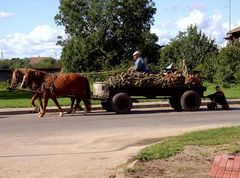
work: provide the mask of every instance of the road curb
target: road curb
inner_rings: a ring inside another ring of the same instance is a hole
[[[29,114],[36,113],[36,111],[32,108],[2,108],[4,109],[0,109],[0,115],[12,115],[25,114]],[[169,103],[167,102],[148,102],[144,103],[135,103],[132,108],[135,109],[147,108],[170,107]],[[229,105],[233,105],[240,104],[240,99],[236,99],[238,100],[228,100]],[[99,105],[93,105],[92,108],[92,110],[103,110],[101,106]],[[57,108],[53,107],[54,108],[50,108],[45,112],[59,112]],[[206,106],[211,101],[202,101],[201,106]],[[69,106],[65,107],[62,108],[65,110],[69,109]]]

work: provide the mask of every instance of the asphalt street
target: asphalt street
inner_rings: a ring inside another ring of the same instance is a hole
[[[65,115],[60,118],[56,112],[47,113],[44,118],[38,118],[38,114],[4,115],[0,115],[0,141],[1,145],[0,154],[0,177],[57,177],[77,177],[90,178],[94,177],[105,178],[116,173],[117,169],[130,158],[136,155],[140,149],[150,144],[158,142],[167,137],[181,134],[189,131],[228,126],[239,125],[240,121],[239,117],[240,111],[240,105],[232,105],[230,110],[226,111],[221,110],[209,111],[205,107],[201,107],[200,111],[192,112],[176,112],[169,108],[158,108],[134,109],[130,114],[122,115],[100,111],[94,111],[85,117],[80,111],[75,115]]]

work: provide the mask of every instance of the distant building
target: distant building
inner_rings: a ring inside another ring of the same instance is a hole
[[[34,65],[40,63],[40,62],[48,59],[51,57],[42,57],[38,56],[40,57],[31,57],[29,63],[30,65]]]
[[[40,57],[31,57],[29,63],[29,65],[33,66],[40,63],[45,60],[52,59],[51,57],[42,57],[38,56]],[[54,68],[62,69],[61,68],[61,64],[56,60],[54,64]]]
[[[228,32],[226,37],[224,39],[228,40],[229,44],[233,45],[234,46],[238,45],[240,42],[240,27],[238,27]]]

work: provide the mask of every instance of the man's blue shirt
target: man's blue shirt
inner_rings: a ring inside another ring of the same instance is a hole
[[[139,57],[135,62],[135,64],[133,68],[137,71],[146,72],[147,70],[146,64],[144,59],[141,57]]]

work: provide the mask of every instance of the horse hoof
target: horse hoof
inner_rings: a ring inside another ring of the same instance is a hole
[[[63,116],[63,112],[60,112],[59,116],[62,117]]]
[[[43,117],[45,115],[43,113],[39,113],[39,117]]]
[[[40,108],[38,107],[34,107],[34,108],[36,112],[40,112]]]

